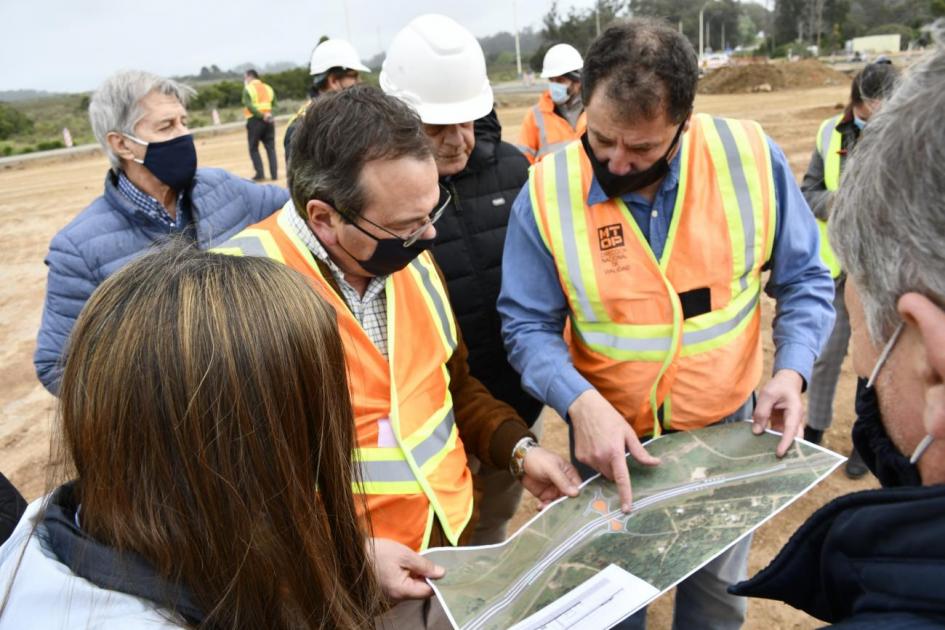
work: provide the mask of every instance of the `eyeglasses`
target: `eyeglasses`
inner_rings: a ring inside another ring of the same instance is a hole
[[[338,210],[342,217],[357,229],[369,237],[377,241],[382,240],[357,224],[357,220],[360,219],[401,241],[404,248],[409,247],[416,243],[429,227],[439,220],[451,201],[451,196],[449,192],[442,184],[438,184],[440,195],[437,205],[429,214],[420,226],[403,237],[380,225],[362,216]]]

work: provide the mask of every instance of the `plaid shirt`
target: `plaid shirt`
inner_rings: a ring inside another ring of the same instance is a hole
[[[334,262],[307,225],[298,214],[290,201],[283,211],[288,213],[290,224],[298,236],[316,258],[326,264],[342,292],[342,297],[356,319],[379,351],[387,358],[387,318],[385,289],[387,276],[375,277],[370,280],[363,296],[358,293],[344,277],[344,273]]]
[[[182,210],[184,191],[179,192],[176,201],[176,218],[172,218],[160,201],[136,188],[122,170],[118,177],[118,190],[134,205],[154,220],[174,230],[181,230],[184,226],[184,214]]]

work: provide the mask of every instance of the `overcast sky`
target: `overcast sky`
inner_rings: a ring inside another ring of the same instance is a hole
[[[0,41],[0,90],[39,89],[54,91],[81,91],[94,89],[106,76],[118,69],[139,68],[165,75],[196,74],[201,66],[215,64],[226,69],[247,61],[260,65],[282,61],[306,62],[320,34],[350,39],[366,60],[388,46],[394,34],[415,16],[434,11],[452,16],[479,37],[514,29],[512,0],[165,0],[144,3],[139,0],[24,0],[3,2],[4,34]],[[551,0],[516,0],[519,27],[538,26],[551,5]],[[561,0],[558,4],[563,14],[571,7],[593,7],[594,0]]]

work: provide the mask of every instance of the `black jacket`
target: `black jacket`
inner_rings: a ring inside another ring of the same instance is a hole
[[[26,502],[22,496],[7,478],[0,472],[0,544],[6,541],[12,533],[23,514],[27,506]]]
[[[530,426],[536,419],[542,405],[522,390],[518,373],[509,365],[500,332],[500,320],[496,307],[501,281],[501,264],[506,231],[512,204],[528,177],[528,162],[517,149],[501,140],[501,127],[494,111],[475,123],[476,144],[465,169],[457,175],[441,178],[441,182],[452,194],[452,203],[436,225],[437,235],[433,250],[435,258],[445,275],[452,305],[469,351],[470,373],[484,384],[495,397],[511,405]]]
[[[893,488],[860,492],[840,497],[817,511],[795,534],[770,565],[754,577],[730,588],[732,594],[781,600],[839,628],[878,629],[882,628],[919,629],[945,627],[945,485],[924,487]]]

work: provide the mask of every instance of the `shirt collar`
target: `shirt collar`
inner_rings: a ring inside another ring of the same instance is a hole
[[[123,171],[119,171],[117,188],[135,207],[153,219],[171,226],[179,225],[182,212],[182,206],[185,190],[178,193],[176,201],[177,215],[176,219],[171,216],[161,202],[152,196],[140,190],[127,176]]]
[[[659,196],[674,189],[678,186],[681,158],[686,140],[685,133],[680,140],[679,144],[680,148],[671,161],[669,171],[665,177],[656,196]],[[592,176],[591,185],[588,194],[587,200],[588,206],[606,202],[609,198],[603,191],[596,177]],[[627,204],[635,201],[649,203],[642,196],[635,192],[631,192],[621,197]]]

